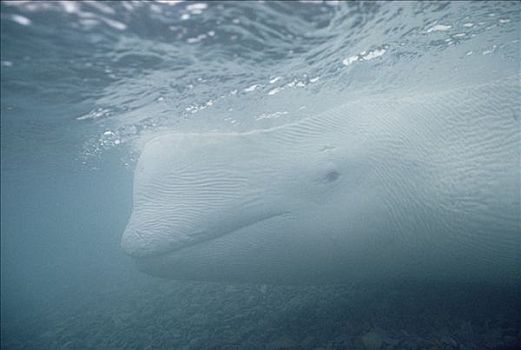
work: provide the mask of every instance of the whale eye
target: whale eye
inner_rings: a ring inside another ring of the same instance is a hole
[[[339,178],[340,174],[335,170],[331,170],[327,172],[324,177],[324,181],[327,183],[330,183],[335,181]]]

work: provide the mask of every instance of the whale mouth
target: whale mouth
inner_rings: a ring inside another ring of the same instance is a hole
[[[286,212],[272,214],[259,217],[255,220],[237,225],[233,229],[224,230],[216,228],[212,232],[204,231],[197,231],[190,234],[182,236],[178,235],[167,236],[176,238],[172,239],[165,238],[159,235],[155,235],[140,229],[136,229],[129,225],[122,236],[121,246],[125,253],[134,259],[144,259],[164,256],[174,254],[181,250],[226,236],[246,227],[252,226],[264,221],[287,214]]]
[[[142,259],[154,257],[158,257],[174,253],[183,249],[211,240],[224,236],[235,231],[235,230],[212,235],[205,232],[197,232],[183,236],[174,240],[170,240],[162,238],[158,235],[156,236],[144,231],[130,228],[127,228],[123,235],[121,243],[122,248],[126,254],[135,259]],[[171,236],[176,237],[176,235]]]

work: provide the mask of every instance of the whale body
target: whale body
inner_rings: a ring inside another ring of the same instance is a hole
[[[277,283],[312,283],[366,281],[386,279],[424,279],[513,282],[520,282],[520,177],[519,83],[512,79],[430,93],[400,95],[396,93],[346,102],[321,114],[279,127],[242,133],[171,133],[158,136],[146,143],[135,170],[132,214],[122,238],[122,247],[135,261],[141,270],[153,275],[175,279]]]

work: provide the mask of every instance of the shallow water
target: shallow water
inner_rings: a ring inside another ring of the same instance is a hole
[[[167,281],[141,274],[119,248],[120,238],[131,212],[133,171],[144,141],[164,131],[246,131],[288,124],[356,99],[388,93],[404,94],[438,91],[519,76],[520,2],[385,3],[299,2],[229,2],[191,3],[172,1],[140,2],[2,2],[1,6],[1,344],[4,349],[62,349],[251,348],[472,349],[477,348],[512,349],[521,344],[519,285],[444,283],[426,280],[392,284],[295,286]]]

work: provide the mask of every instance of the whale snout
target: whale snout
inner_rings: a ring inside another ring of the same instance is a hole
[[[135,230],[127,228],[124,232],[121,239],[121,247],[126,254],[132,257],[144,257],[154,253],[154,250],[149,247],[145,242],[140,233]]]
[[[161,239],[157,236],[151,235],[143,230],[132,227],[127,227],[121,239],[121,247],[125,253],[133,258],[143,258],[155,256],[163,254],[175,248],[170,244]]]

